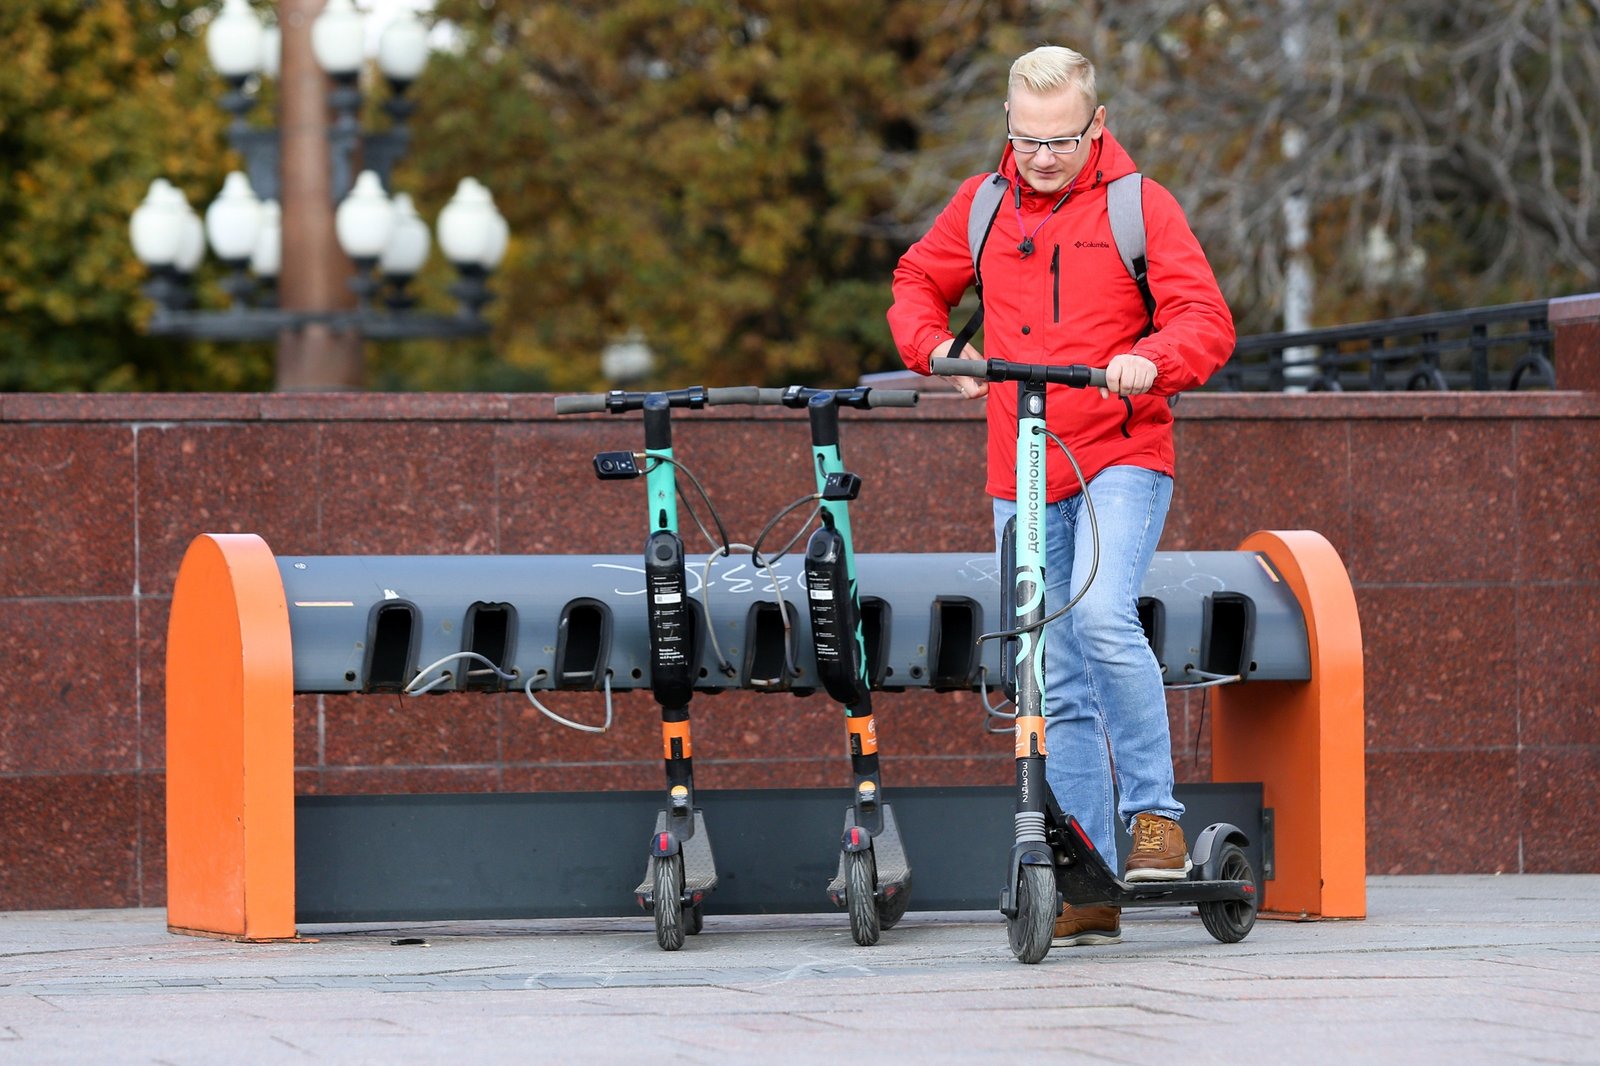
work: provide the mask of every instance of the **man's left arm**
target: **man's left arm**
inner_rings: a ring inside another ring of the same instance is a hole
[[[1200,386],[1227,361],[1235,346],[1236,335],[1232,315],[1220,291],[1213,272],[1176,199],[1163,187],[1145,178],[1143,192],[1149,285],[1156,304],[1154,332],[1134,343],[1133,352],[1155,364],[1156,376],[1148,391],[1157,395],[1172,395]]]

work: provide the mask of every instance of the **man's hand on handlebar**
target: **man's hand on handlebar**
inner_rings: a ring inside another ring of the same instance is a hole
[[[951,376],[947,378],[964,399],[984,398],[989,390],[989,383],[983,380],[967,377]],[[954,342],[954,337],[943,342],[930,352],[930,359],[947,357]],[[969,343],[962,350],[961,357],[965,359],[983,360],[984,356],[975,346]]]
[[[1114,356],[1106,368],[1106,385],[1098,390],[1103,399],[1112,395],[1129,396],[1145,393],[1152,388],[1157,376],[1157,368],[1151,360],[1131,352]]]

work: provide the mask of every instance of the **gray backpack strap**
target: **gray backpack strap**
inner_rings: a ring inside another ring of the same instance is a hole
[[[999,173],[995,173],[979,185],[969,209],[968,232],[968,241],[978,288],[981,293],[981,273],[979,264],[983,248],[1000,206],[1009,188],[1009,180]]]
[[[997,172],[979,184],[969,209],[968,234],[969,249],[973,264],[976,290],[979,298],[979,307],[957,335],[947,357],[956,359],[981,326],[983,318],[982,285],[980,261],[983,248],[1010,183],[1003,175]]]
[[[1147,279],[1146,234],[1142,204],[1142,174],[1135,172],[1113,180],[1107,187],[1107,207],[1113,238],[1125,267],[1139,289],[1147,314],[1152,319],[1156,305]]]

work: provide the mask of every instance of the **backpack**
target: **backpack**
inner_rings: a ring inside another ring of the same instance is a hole
[[[1153,331],[1153,316],[1156,305],[1147,280],[1146,237],[1142,204],[1142,174],[1134,172],[1113,180],[1106,186],[1108,213],[1113,239],[1126,270],[1139,289],[1149,321],[1145,333]],[[981,325],[983,316],[982,289],[980,262],[982,251],[1001,204],[1010,188],[1010,181],[997,171],[980,185],[971,203],[968,222],[968,241],[973,263],[979,307],[960,332],[950,352],[955,358]]]

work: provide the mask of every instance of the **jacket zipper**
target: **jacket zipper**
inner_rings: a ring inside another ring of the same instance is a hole
[[[1060,298],[1059,283],[1060,274],[1059,261],[1060,247],[1057,243],[1054,247],[1050,269],[1052,276],[1053,300],[1053,322],[1059,323]]]

